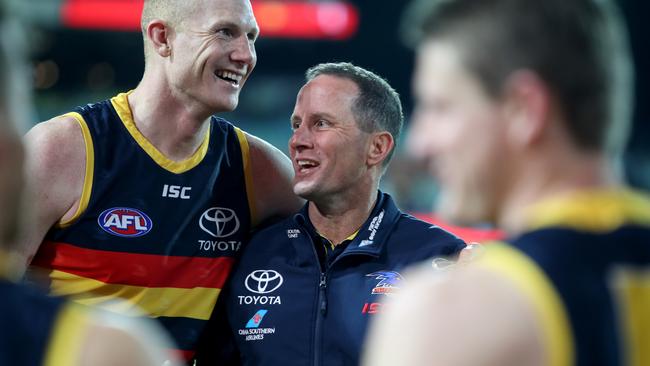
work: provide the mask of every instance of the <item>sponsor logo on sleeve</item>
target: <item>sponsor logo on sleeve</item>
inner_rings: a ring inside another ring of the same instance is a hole
[[[139,237],[148,233],[152,228],[153,224],[151,219],[143,212],[137,209],[122,207],[116,207],[105,210],[101,213],[98,219],[99,226],[106,232],[113,235],[123,237]]]

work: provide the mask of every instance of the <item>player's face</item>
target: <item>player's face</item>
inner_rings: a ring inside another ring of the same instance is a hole
[[[240,91],[255,65],[257,60],[254,43],[259,31],[249,0],[192,0],[183,6],[186,13],[180,23],[176,25],[176,36],[172,43],[172,52],[169,65],[172,90],[192,102],[197,102],[214,112],[232,111],[237,105]]]
[[[417,156],[427,160],[431,173],[440,185],[440,192],[437,202],[438,213],[450,220],[462,223],[474,223],[494,220],[500,195],[503,188],[502,180],[505,175],[505,150],[501,104],[487,95],[475,77],[469,73],[462,63],[459,52],[448,43],[428,41],[422,45],[418,51],[414,81],[414,90],[416,98],[416,106],[408,142],[410,151]]]
[[[293,185],[294,193],[308,200],[331,199],[336,196],[345,197],[355,196],[350,192],[359,192],[360,186],[367,183],[368,169],[366,158],[370,144],[370,134],[359,129],[352,111],[353,104],[358,94],[358,89],[355,83],[347,79],[326,75],[320,75],[309,82],[300,90],[291,119],[293,134],[289,141],[289,150],[295,174]]]

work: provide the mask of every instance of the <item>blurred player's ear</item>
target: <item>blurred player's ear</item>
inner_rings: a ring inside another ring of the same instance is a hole
[[[389,132],[385,131],[380,131],[372,134],[368,154],[367,163],[372,166],[380,164],[385,160],[394,146],[394,140],[392,136]]]
[[[503,94],[505,102],[505,113],[508,124],[508,137],[513,146],[522,147],[529,146],[536,143],[542,136],[551,116],[551,94],[545,82],[536,73],[526,70],[522,70],[513,73],[507,80],[504,85]]]

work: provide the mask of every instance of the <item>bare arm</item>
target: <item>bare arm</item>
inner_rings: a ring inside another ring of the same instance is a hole
[[[294,174],[291,162],[285,154],[267,142],[249,134],[246,134],[250,149],[255,213],[253,226],[274,217],[284,217],[296,212],[304,202],[293,193],[292,182]]]
[[[155,327],[145,319],[140,319],[135,323],[129,319],[122,320],[118,323],[103,318],[103,324],[93,324],[88,327],[87,335],[81,348],[81,352],[78,362],[78,366],[175,366],[181,364],[171,352],[171,343],[159,327]]]
[[[28,263],[36,252],[48,230],[58,221],[72,218],[79,204],[83,186],[86,160],[84,140],[81,127],[75,118],[70,116],[61,116],[37,125],[25,135],[26,155],[27,159],[26,164],[29,209],[33,213],[24,244],[20,249],[20,253]]]
[[[171,366],[180,365],[175,354],[171,353],[172,343],[166,333],[155,321],[145,318],[126,316],[86,307],[72,303],[68,303],[62,307],[52,332],[45,356],[44,365],[107,366],[111,365],[120,366]]]
[[[479,366],[538,365],[546,364],[544,357],[540,326],[530,303],[509,280],[495,273],[479,268],[463,268],[447,278],[435,278],[429,269],[421,269],[419,273],[414,275],[383,318],[379,318],[371,332],[365,352],[364,365],[378,366],[399,364],[416,366],[435,365]]]

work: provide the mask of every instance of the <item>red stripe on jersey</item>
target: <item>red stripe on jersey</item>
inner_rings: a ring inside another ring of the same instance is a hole
[[[195,288],[195,287],[222,288],[234,264],[234,258],[225,257],[213,258],[157,255],[107,251],[84,248],[65,243],[45,241],[31,263],[36,266],[65,272],[106,283],[148,287]]]

